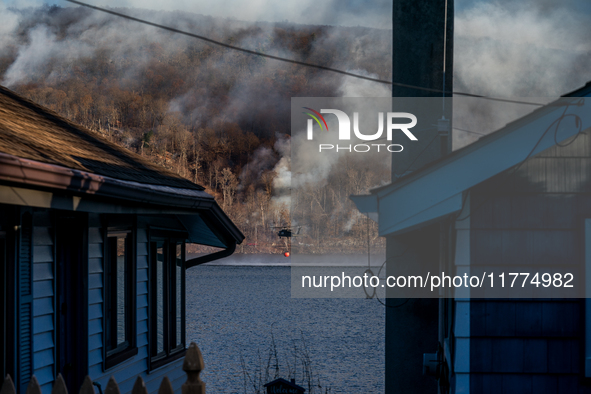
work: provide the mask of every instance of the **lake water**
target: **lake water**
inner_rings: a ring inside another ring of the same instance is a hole
[[[273,336],[276,343],[279,377],[289,380],[295,371],[296,383],[306,388],[306,393],[310,393],[306,371],[311,372],[315,386],[311,393],[325,393],[328,387],[330,393],[380,393],[384,391],[384,308],[376,299],[292,299],[290,295],[291,268],[285,265],[289,260],[281,256],[251,256],[237,257],[233,265],[205,265],[189,269],[186,276],[187,340],[197,342],[203,354],[206,367],[201,376],[210,393],[254,393],[256,388],[266,383],[264,374],[268,370],[272,381],[275,375],[275,358],[268,362]],[[309,368],[302,364],[309,360]],[[319,382],[323,389],[316,387]],[[245,378],[245,370],[250,377]]]

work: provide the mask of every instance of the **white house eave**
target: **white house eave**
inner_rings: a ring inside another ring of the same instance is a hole
[[[574,117],[570,116],[564,119],[555,136],[555,122],[565,111],[564,105],[550,105],[536,111],[532,114],[516,121],[487,138],[414,175],[393,184],[374,190],[371,195],[376,197],[374,202],[364,196],[351,197],[359,209],[368,210],[373,207],[377,207],[379,230],[381,236],[392,234],[432,219],[437,215],[441,216],[459,210],[461,206],[461,196],[463,192],[483,181],[490,178],[551,147],[557,142],[563,141],[577,134],[578,130],[575,126]],[[591,126],[591,112],[588,107],[571,105],[568,109],[568,114],[576,114],[581,120],[583,130]],[[575,102],[581,98],[564,98]],[[552,129],[546,132],[551,125]]]

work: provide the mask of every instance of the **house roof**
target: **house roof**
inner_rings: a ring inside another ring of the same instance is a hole
[[[576,113],[583,122],[583,130],[591,125],[591,113],[578,98],[591,96],[591,81],[583,87],[565,95],[560,99],[546,105],[465,147],[433,162],[399,179],[395,182],[372,190],[370,195],[351,196],[360,212],[365,213],[378,220],[380,236],[406,231],[461,209],[464,204],[462,193],[471,187],[495,175],[552,146],[556,143],[571,137],[578,132],[573,128],[567,128],[556,135],[546,132],[549,126],[559,118],[568,102],[569,114]]]
[[[192,190],[205,190],[202,186],[197,185],[162,167],[155,164],[143,157],[116,145],[95,132],[69,121],[56,113],[20,96],[7,88],[0,86],[0,152],[17,157],[60,166],[93,174],[102,175],[120,180]]]
[[[188,241],[224,248],[243,241],[244,236],[203,187],[193,183],[164,168],[153,163],[143,157],[118,146],[99,135],[62,117],[56,113],[20,96],[6,88],[0,86],[0,188],[0,203],[102,213],[132,213],[150,215],[175,215],[188,231]]]

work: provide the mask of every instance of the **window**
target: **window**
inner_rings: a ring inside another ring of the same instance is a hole
[[[108,228],[105,246],[105,284],[104,288],[105,294],[105,323],[104,332],[105,354],[105,370],[137,354],[137,349],[135,341],[135,332],[136,310],[135,306],[136,290],[136,284],[133,232],[128,229],[118,229]]]
[[[185,348],[185,280],[184,260],[185,246],[183,238],[158,236],[151,238],[150,247],[151,262],[150,267],[150,312],[151,316],[150,343],[151,369],[161,366],[183,355]]]

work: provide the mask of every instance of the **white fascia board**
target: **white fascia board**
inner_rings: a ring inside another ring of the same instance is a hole
[[[392,224],[392,220],[396,214],[396,207],[389,205],[380,204],[378,217],[382,219],[379,222],[379,232],[380,236],[396,233],[405,230],[407,231],[418,225],[422,225],[452,213],[460,211],[463,201],[461,192],[421,212],[400,222]]]
[[[407,220],[455,196],[489,178],[518,164],[527,158],[535,155],[555,145],[554,130],[557,123],[551,124],[564,113],[564,106],[557,105],[551,108],[545,108],[533,116],[529,116],[526,122],[520,120],[513,123],[505,130],[501,130],[487,138],[481,145],[477,143],[438,165],[425,171],[415,178],[411,175],[407,181],[403,179],[389,187],[382,188],[376,192],[379,207],[388,207],[379,211],[380,235],[391,234],[393,229]],[[577,129],[574,125],[574,118],[570,115],[564,121],[557,134],[558,143],[577,134]],[[571,105],[567,113],[579,115],[584,129],[591,126],[591,113],[586,106],[577,106]],[[546,131],[552,125],[551,130]]]
[[[378,213],[378,200],[376,195],[369,194],[371,195],[351,195],[350,198],[356,206],[359,212],[364,214],[373,213]]]

